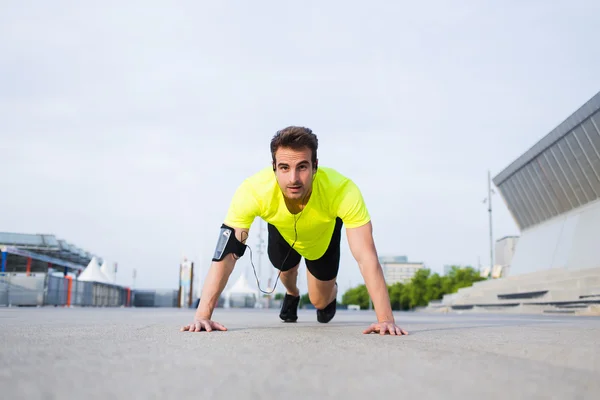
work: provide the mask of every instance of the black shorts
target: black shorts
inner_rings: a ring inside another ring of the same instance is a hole
[[[323,281],[327,281],[336,278],[339,270],[340,256],[341,229],[343,224],[341,219],[338,216],[329,246],[323,256],[316,260],[305,260],[308,271],[317,279]],[[289,245],[273,225],[268,224],[268,253],[269,259],[275,268],[284,271],[289,270],[299,264],[301,257],[299,253]]]

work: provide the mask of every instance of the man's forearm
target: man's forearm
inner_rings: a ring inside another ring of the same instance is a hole
[[[217,262],[212,262],[211,266],[207,275],[202,291],[199,305],[196,314],[196,318],[210,319],[217,304],[220,296],[225,287],[236,262],[232,255],[228,255],[224,260]]]
[[[362,274],[368,291],[374,306],[378,322],[389,321],[394,321],[387,285],[379,262],[376,259],[367,261],[359,265]]]

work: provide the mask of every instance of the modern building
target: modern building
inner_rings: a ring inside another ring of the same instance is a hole
[[[487,279],[445,295],[441,301],[430,301],[429,310],[446,312],[450,310],[471,310],[476,312],[483,309],[515,313],[577,313],[583,315],[597,315],[600,298],[600,171],[600,93],[598,93],[493,179],[520,231],[519,237],[505,237],[496,242],[496,264],[481,275],[499,279]]]
[[[515,246],[510,265],[511,274],[520,274],[553,268],[575,269],[600,267],[600,252],[598,248],[600,233],[600,93],[598,93],[537,143],[496,176],[493,180],[521,232],[518,242]]]
[[[65,274],[70,273],[77,274],[84,270],[94,256],[99,263],[103,262],[102,258],[50,234],[33,234],[0,232],[0,246],[2,253],[2,263],[0,267],[0,272],[23,272],[27,273],[36,272],[60,271]]]
[[[510,272],[510,266],[512,262],[516,249],[517,243],[518,245],[519,236],[507,236],[497,240],[495,244],[494,259],[494,265],[500,267],[502,276],[508,276]]]
[[[385,279],[388,285],[392,285],[399,282],[402,283],[409,283],[418,270],[424,268],[424,263],[420,262],[410,262],[406,256],[393,256],[391,257],[380,257],[379,260],[383,270]]]
[[[127,306],[131,304],[131,289],[117,285],[114,280],[113,271],[102,258],[49,234],[31,234],[0,232],[0,306],[41,306],[45,305],[64,306]]]

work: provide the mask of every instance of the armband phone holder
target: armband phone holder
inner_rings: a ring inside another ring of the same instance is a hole
[[[238,258],[243,256],[245,252],[247,246],[236,238],[234,229],[224,224],[220,227],[220,232],[213,257],[212,261],[222,261],[224,257],[231,253],[235,254]]]

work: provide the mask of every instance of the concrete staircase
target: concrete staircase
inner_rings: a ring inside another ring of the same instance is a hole
[[[483,311],[527,313],[551,313],[588,314],[597,310],[600,304],[600,267],[584,269],[554,269],[478,282],[471,287],[459,289],[457,293],[445,295],[442,300],[432,302],[422,311],[433,312],[472,311]]]

